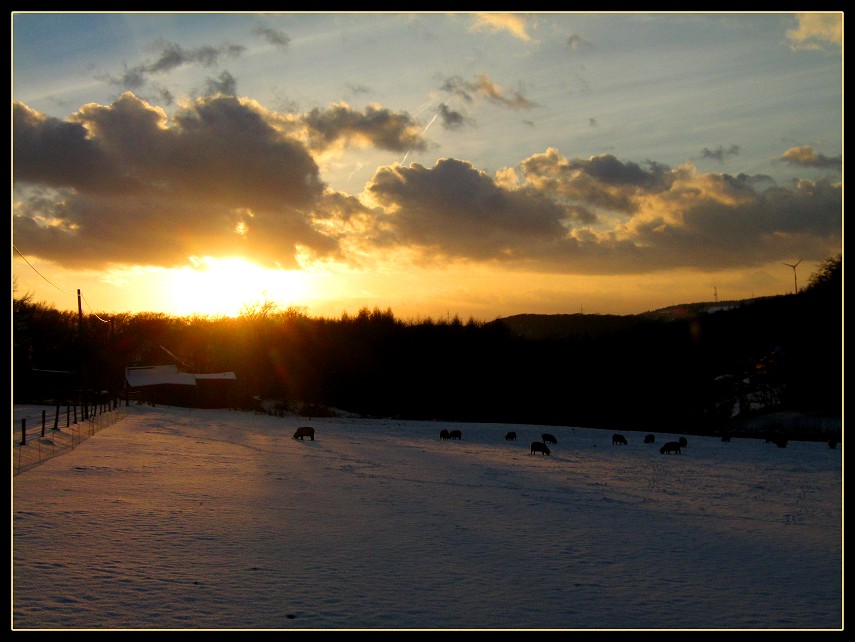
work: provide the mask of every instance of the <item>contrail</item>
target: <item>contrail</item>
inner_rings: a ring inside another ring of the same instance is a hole
[[[437,98],[433,98],[426,101],[415,110],[414,115],[417,115],[431,106],[436,102]]]
[[[439,115],[439,111],[437,111],[437,112],[428,124],[427,124],[422,133],[422,135],[425,135],[428,129],[433,123]]]
[[[428,123],[425,127],[422,132],[423,137],[440,114],[440,110],[438,108],[437,111],[433,117]],[[412,146],[404,156],[399,164],[403,165],[406,159],[409,155],[412,150]],[[441,105],[446,107],[450,99],[451,98],[447,98]]]

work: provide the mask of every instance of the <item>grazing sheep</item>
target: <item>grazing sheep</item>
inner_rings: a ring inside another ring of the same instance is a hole
[[[656,442],[655,441],[655,435],[653,434],[649,434],[645,436],[644,441],[645,444],[652,443]]]
[[[660,453],[663,454],[670,453],[681,454],[681,443],[672,441],[664,444],[660,449]]]
[[[545,455],[551,455],[550,451],[546,444],[542,442],[531,442],[531,454],[539,452]]]
[[[724,442],[730,442],[731,440],[731,436],[728,434],[726,434],[721,437],[721,441]]]
[[[508,432],[505,436],[506,441],[515,441],[517,437],[516,432],[510,431],[512,432]]]
[[[557,438],[552,435],[548,433],[544,433],[543,435],[542,433],[542,439],[543,443],[548,443],[557,444]]]
[[[449,431],[446,429],[442,429],[440,433],[440,439],[443,440],[447,440],[451,438],[450,435]]]
[[[612,445],[627,445],[627,439],[621,434],[614,434],[612,438]]]
[[[458,440],[462,439],[462,432],[459,430],[453,430],[449,433],[450,439],[454,439]]]
[[[780,437],[773,440],[776,445],[781,448],[786,448],[788,443],[788,439],[785,437]]]
[[[303,440],[304,437],[310,437],[312,441],[314,441],[315,429],[312,427],[305,426],[303,427],[299,427],[294,434],[293,438]]]
[[[686,438],[681,436],[678,441],[679,441],[680,446],[683,448],[687,447],[687,440]]]

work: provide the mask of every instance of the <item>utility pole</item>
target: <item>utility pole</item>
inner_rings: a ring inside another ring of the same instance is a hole
[[[83,345],[83,322],[81,298],[81,292],[79,288],[77,290],[78,312],[78,334],[77,357],[78,383],[81,387],[81,396],[80,400],[84,419],[88,419],[88,411],[86,395],[86,382],[81,380],[83,369],[84,350]]]

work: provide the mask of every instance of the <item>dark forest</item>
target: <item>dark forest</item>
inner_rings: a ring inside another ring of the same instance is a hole
[[[721,431],[740,418],[782,410],[828,417],[842,417],[842,256],[823,261],[801,293],[713,304],[691,304],[635,315],[523,315],[486,321],[453,319],[402,321],[391,310],[367,309],[335,319],[312,318],[298,308],[280,309],[268,302],[251,306],[239,318],[174,317],[158,313],[99,315],[59,311],[22,295],[13,297],[13,403],[69,403],[74,396],[97,390],[128,399],[124,375],[126,366],[177,365],[181,371],[200,373],[235,372],[236,382],[213,395],[197,395],[181,404],[254,410],[258,398],[281,398],[289,411],[309,415],[344,411],[363,416],[452,421],[669,429],[698,434]]]

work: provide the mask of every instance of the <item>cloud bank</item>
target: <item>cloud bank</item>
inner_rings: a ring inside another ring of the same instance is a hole
[[[841,163],[804,146],[783,151],[780,161],[825,174],[776,186],[768,176],[701,172],[691,164],[674,167],[652,161],[637,162],[607,154],[575,159],[552,147],[490,175],[463,159],[441,158],[432,166],[393,164],[379,167],[359,195],[333,191],[321,175],[320,158],[362,148],[398,152],[428,148],[423,125],[408,114],[373,104],[359,111],[342,102],[302,113],[278,113],[248,99],[223,93],[190,100],[170,117],[164,110],[127,91],[110,105],[87,104],[64,119],[48,117],[17,101],[13,106],[14,239],[25,253],[79,268],[103,269],[109,266],[178,266],[195,256],[243,257],[266,266],[299,267],[316,260],[355,265],[395,258],[439,265],[452,261],[487,263],[560,273],[617,274],[680,267],[714,270],[753,266],[798,255],[830,256],[842,243],[842,204]],[[531,108],[520,94],[497,91],[486,77],[472,83],[451,78],[445,88],[470,101],[477,94],[511,108]],[[737,146],[703,151],[704,157],[720,160],[740,150]],[[465,122],[451,110],[441,112],[445,126],[451,129]]]

